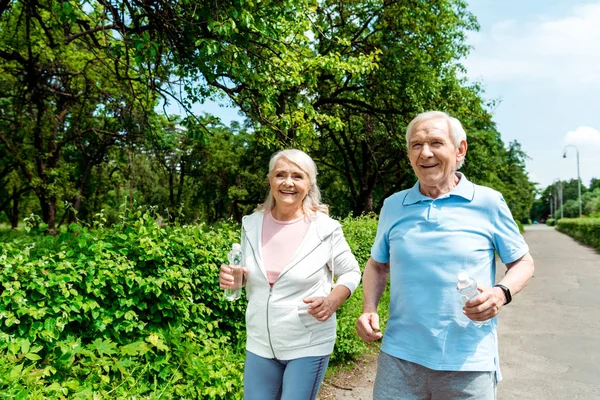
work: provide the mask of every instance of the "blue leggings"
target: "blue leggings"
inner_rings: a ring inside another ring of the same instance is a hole
[[[326,371],[330,356],[306,357],[290,360],[280,360],[264,358],[247,351],[246,356],[244,375],[244,400],[315,400]]]

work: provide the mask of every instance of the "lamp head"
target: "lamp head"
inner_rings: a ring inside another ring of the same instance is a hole
[[[563,158],[566,158],[566,152],[563,153]]]

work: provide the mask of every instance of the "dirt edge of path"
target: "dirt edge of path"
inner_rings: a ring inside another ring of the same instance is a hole
[[[379,350],[378,345],[377,348],[370,348],[355,361],[347,364],[335,367],[333,372],[325,377],[318,396],[316,400],[336,400],[341,398],[366,400],[365,393],[369,393],[372,391],[377,365],[377,357]]]

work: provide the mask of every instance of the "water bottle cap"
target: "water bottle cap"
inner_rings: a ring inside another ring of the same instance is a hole
[[[240,251],[241,249],[241,245],[238,243],[233,243],[232,248],[233,251]]]
[[[465,282],[469,280],[469,275],[464,272],[462,272],[458,274],[457,278],[459,282]]]

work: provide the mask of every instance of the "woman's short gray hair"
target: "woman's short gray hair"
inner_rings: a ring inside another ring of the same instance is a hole
[[[302,151],[297,149],[287,149],[276,152],[272,156],[269,163],[269,171],[266,177],[270,180],[274,171],[275,165],[280,159],[284,159],[296,165],[308,176],[309,184],[309,189],[307,194],[303,201],[303,211],[306,216],[311,216],[318,211],[328,214],[328,206],[321,203],[321,195],[317,183],[317,168],[315,163],[312,158]],[[265,202],[258,206],[255,211],[261,211],[272,210],[275,206],[275,199],[269,187],[269,190]]]
[[[407,149],[409,146],[410,138],[416,125],[421,122],[436,119],[443,119],[447,121],[448,125],[450,137],[457,149],[463,139],[466,143],[466,133],[460,121],[444,112],[438,111],[428,111],[418,114],[408,125],[406,131],[406,139]],[[464,158],[457,164],[457,169],[461,168],[464,163]]]

